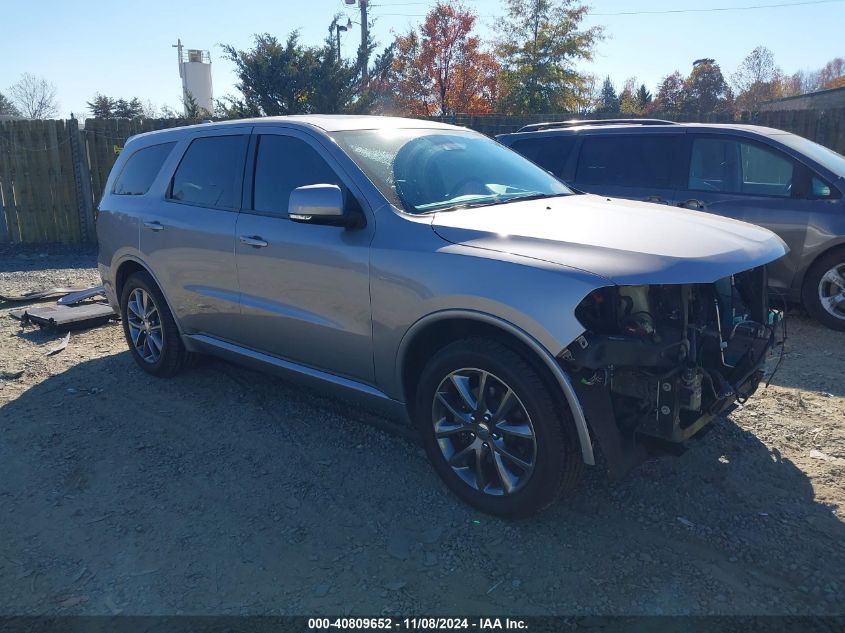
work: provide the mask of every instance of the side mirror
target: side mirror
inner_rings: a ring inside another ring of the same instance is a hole
[[[316,184],[296,188],[291,192],[289,200],[289,217],[292,222],[340,226],[350,228],[357,226],[359,222],[359,218],[345,210],[343,193],[339,186],[332,184]]]

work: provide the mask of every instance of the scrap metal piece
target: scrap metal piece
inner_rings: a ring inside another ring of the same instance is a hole
[[[76,293],[87,290],[87,288],[69,287],[55,287],[47,289],[29,291],[19,295],[6,295],[0,294],[0,300],[10,302],[22,302],[46,298],[71,293]]]
[[[57,300],[57,304],[62,305],[74,305],[90,298],[100,295],[104,295],[104,289],[103,285],[99,285],[87,289],[74,292],[63,296]]]
[[[65,336],[58,345],[48,350],[45,355],[48,356],[54,355],[64,350],[68,346],[70,336],[70,332],[67,332]]]
[[[34,323],[40,326],[61,330],[80,329],[94,327],[104,324],[117,316],[112,307],[104,303],[94,303],[76,306],[54,305],[28,308],[22,315],[22,323]]]

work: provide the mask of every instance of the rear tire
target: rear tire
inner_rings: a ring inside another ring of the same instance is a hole
[[[553,399],[543,381],[527,360],[507,346],[492,340],[476,338],[456,341],[437,352],[426,365],[419,380],[414,415],[426,452],[436,472],[456,495],[470,505],[485,513],[514,518],[529,516],[551,505],[564,491],[576,487],[583,465],[570,412],[556,410]]]
[[[806,275],[802,290],[802,298],[804,306],[811,316],[827,327],[836,330],[845,331],[845,249],[839,248],[828,253],[819,258],[811,267]],[[841,298],[837,303],[836,297]]]
[[[120,309],[125,337],[134,361],[146,372],[157,377],[170,377],[192,365],[197,356],[186,350],[171,312],[162,293],[149,273],[145,271],[140,271],[131,275],[125,282],[120,301]]]

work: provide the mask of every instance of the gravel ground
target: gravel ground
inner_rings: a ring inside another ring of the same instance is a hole
[[[511,523],[479,514],[458,502],[437,479],[417,445],[373,427],[377,414],[214,359],[172,380],[146,376],[132,363],[118,323],[72,334],[64,352],[44,355],[62,336],[22,327],[6,315],[14,305],[0,305],[0,422],[0,614],[513,614],[845,614],[845,492],[841,481],[845,470],[845,334],[826,330],[798,315],[789,319],[788,353],[772,385],[716,426],[681,457],[649,461],[616,485],[593,468],[579,491],[536,518]],[[99,283],[92,254],[11,250],[0,253],[0,294],[45,286]]]

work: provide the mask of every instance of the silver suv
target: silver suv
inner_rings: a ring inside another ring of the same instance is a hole
[[[387,407],[413,423],[437,473],[460,498],[486,512],[508,516],[528,515],[550,504],[601,451],[613,476],[622,476],[656,443],[683,442],[758,387],[780,318],[767,304],[765,265],[786,253],[785,243],[766,229],[720,217],[572,192],[556,178],[513,151],[475,132],[434,122],[378,117],[306,116],[206,124],[139,135],[129,140],[113,169],[98,212],[99,266],[109,301],[119,310],[131,354],[142,369],[156,376],[172,376],[202,352],[338,390]]]

